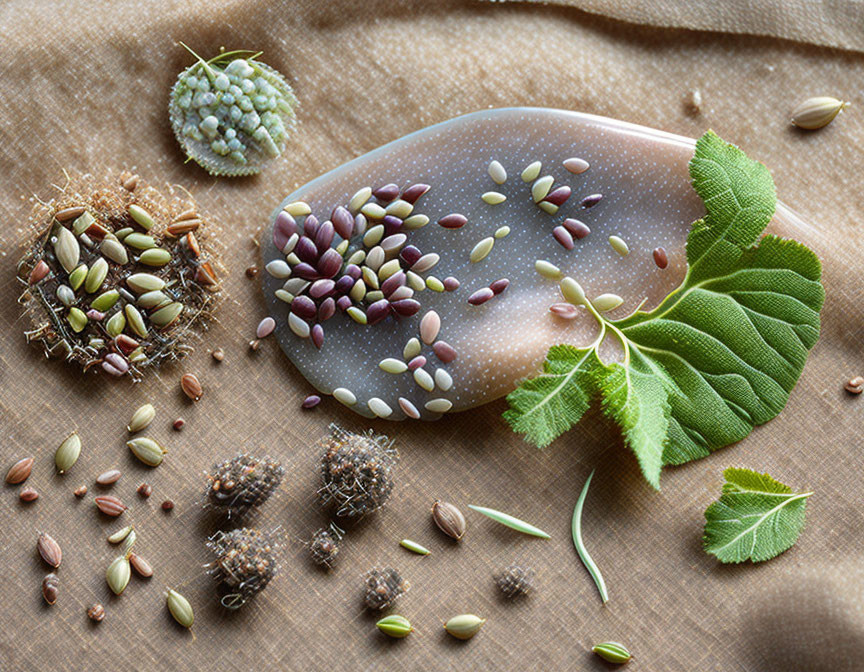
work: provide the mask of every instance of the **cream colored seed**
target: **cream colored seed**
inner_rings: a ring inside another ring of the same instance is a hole
[[[410,360],[419,355],[422,347],[419,340],[415,337],[411,337],[407,342],[403,349],[403,359]]]
[[[139,262],[145,265],[157,267],[163,266],[171,261],[171,253],[167,250],[163,248],[146,249],[139,257]]]
[[[617,253],[623,257],[626,257],[629,253],[629,248],[625,241],[621,238],[617,236],[613,235],[608,239],[611,246]]]
[[[406,272],[407,285],[416,292],[423,291],[426,287],[424,279],[420,275],[410,270]]]
[[[407,370],[407,364],[403,361],[393,358],[385,358],[379,362],[379,367],[385,372],[393,374],[401,374]]]
[[[379,398],[373,397],[368,400],[367,405],[372,412],[377,416],[383,418],[389,417],[392,413],[392,408],[385,402]]]
[[[611,293],[606,293],[595,298],[592,302],[592,304],[598,312],[603,312],[613,310],[618,307],[623,303],[623,299],[619,296]]]
[[[130,233],[123,238],[124,245],[140,250],[145,250],[157,247],[155,239],[151,236],[139,233]]]
[[[265,265],[265,269],[270,276],[279,279],[285,279],[290,277],[292,272],[290,267],[287,262],[280,259],[276,259],[269,262]]]
[[[117,264],[125,265],[128,261],[128,253],[125,247],[119,242],[117,240],[104,238],[100,246],[100,253]]]
[[[360,265],[365,260],[366,256],[366,252],[363,250],[357,250],[347,259],[347,263],[350,264]]]
[[[490,205],[495,205],[500,204],[506,201],[506,196],[498,192],[493,191],[489,191],[482,194],[481,199],[486,203]]]
[[[375,272],[371,269],[365,266],[363,266],[361,270],[363,280],[370,288],[374,289],[378,289],[379,287],[378,277]]]
[[[155,416],[155,409],[153,405],[148,403],[141,406],[135,411],[127,427],[127,431],[131,433],[135,433],[144,429],[151,423]]]
[[[548,195],[554,182],[554,179],[550,174],[535,181],[531,189],[532,193],[532,197],[535,203],[538,203]]]
[[[292,253],[286,256],[286,259],[289,264],[293,266],[298,264],[300,263],[300,259],[299,258],[296,254]]]
[[[830,123],[834,118],[851,104],[832,97],[814,97],[803,102],[792,112],[792,123],[797,126],[809,130],[815,130],[823,127]]]
[[[384,231],[384,226],[379,224],[374,226],[367,230],[363,237],[363,244],[367,247],[373,247],[377,245],[383,237]]]
[[[521,174],[521,179],[527,183],[536,180],[542,168],[542,163],[539,161],[535,161],[528,165]]]
[[[60,445],[55,453],[55,464],[58,472],[62,474],[67,472],[77,461],[80,455],[81,449],[81,441],[77,433],[73,431]]]
[[[194,613],[191,605],[186,598],[174,590],[169,590],[166,597],[167,606],[173,618],[182,626],[187,628],[191,628],[194,622]]]
[[[497,184],[504,184],[507,178],[507,174],[505,169],[499,161],[493,160],[489,165],[487,171],[492,180]]]
[[[432,391],[435,385],[432,376],[422,368],[417,368],[413,373],[414,380],[421,388],[427,391]]]
[[[340,256],[344,256],[350,244],[350,240],[345,239],[335,249]]]
[[[173,302],[157,310],[150,315],[151,322],[159,328],[164,328],[172,324],[183,313],[184,305],[178,302]]]
[[[128,559],[124,556],[120,556],[113,561],[109,566],[106,572],[106,580],[110,588],[114,594],[119,595],[124,591],[128,584],[131,577],[131,570]]]
[[[288,316],[288,323],[289,327],[294,334],[301,338],[308,338],[310,334],[310,327],[308,323],[291,311]]]
[[[146,338],[148,334],[148,331],[141,314],[136,307],[130,304],[124,305],[124,312],[129,326],[136,335],[142,338]]]
[[[565,300],[574,305],[580,305],[584,304],[586,300],[584,291],[580,284],[569,276],[562,279],[559,285],[563,296]]]
[[[366,259],[365,264],[374,271],[377,271],[385,261],[386,255],[384,249],[379,245],[377,245],[368,252]]]
[[[357,400],[355,395],[351,391],[346,388],[337,388],[333,390],[333,396],[341,403],[348,406],[354,405]]]
[[[450,390],[453,384],[453,380],[449,373],[442,368],[437,368],[434,377],[435,382],[438,388],[445,392]]]
[[[356,214],[367,201],[371,198],[372,192],[371,187],[364,187],[357,191],[352,197],[349,202],[348,208],[351,212]]]
[[[302,201],[295,201],[285,206],[284,211],[294,217],[305,216],[311,214],[311,207],[306,203]]]
[[[165,281],[154,275],[147,273],[136,273],[127,277],[126,281],[128,286],[137,293],[141,293],[163,289],[165,286]]]
[[[452,407],[452,402],[443,398],[437,398],[429,401],[423,406],[431,412],[438,413],[447,413]]]
[[[495,240],[493,237],[487,237],[476,244],[469,255],[470,261],[473,263],[478,263],[487,257],[492,250]]]
[[[107,261],[103,258],[99,257],[88,270],[84,285],[87,293],[94,293],[100,288],[106,277],[109,269]]]
[[[126,442],[127,445],[133,453],[140,461],[149,466],[154,467],[158,466],[162,463],[164,454],[168,451],[155,441],[147,437],[139,437]]]
[[[495,231],[494,236],[497,239],[502,239],[509,235],[511,230],[509,226],[502,226]]]
[[[430,221],[428,216],[421,214],[414,214],[404,220],[403,225],[403,229],[408,230],[415,230],[424,227]]]
[[[124,527],[107,537],[107,541],[113,544],[117,544],[124,540],[129,535],[133,528],[130,524],[129,526]]]
[[[71,273],[78,264],[80,257],[80,246],[78,240],[70,230],[60,226],[54,244],[54,251],[58,261],[67,273]]]
[[[535,270],[542,276],[554,280],[561,278],[562,273],[560,269],[549,261],[539,259],[535,261]]]
[[[358,278],[355,282],[352,288],[349,293],[350,298],[354,301],[358,303],[362,301],[366,294],[366,285],[363,278]]]

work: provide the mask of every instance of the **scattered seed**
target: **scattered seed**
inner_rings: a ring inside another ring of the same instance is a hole
[[[34,501],[39,498],[39,494],[36,490],[31,487],[23,487],[19,493],[19,497],[21,501],[26,502],[30,502]]]
[[[155,407],[150,403],[143,405],[136,410],[127,426],[127,431],[131,433],[135,433],[144,429],[150,424],[155,416]]]
[[[448,277],[444,279],[443,284],[446,291],[451,292],[456,290],[459,288],[460,284],[459,280],[452,276],[448,276]]]
[[[80,257],[80,246],[78,240],[70,230],[64,227],[59,227],[57,236],[54,242],[54,250],[57,260],[67,273],[71,273],[78,264]]]
[[[574,157],[567,159],[562,163],[565,169],[574,174],[580,174],[588,170],[589,166],[589,163],[583,159]]]
[[[408,367],[406,363],[400,360],[393,358],[385,358],[379,362],[379,368],[388,373],[395,374],[400,374],[406,371]]]
[[[426,312],[421,320],[419,328],[421,338],[425,344],[432,344],[436,339],[439,333],[441,325],[441,320],[439,315],[433,310]]]
[[[72,492],[76,497],[80,498],[86,495],[88,489],[86,485],[82,485]]]
[[[457,213],[453,213],[440,218],[437,223],[442,227],[446,229],[459,229],[467,223],[467,219],[464,215]]]
[[[128,537],[130,533],[133,529],[133,526],[129,525],[120,529],[107,537],[107,541],[112,544],[117,544],[121,542]]]
[[[500,279],[492,282],[489,286],[489,288],[496,296],[502,293],[509,287],[510,283],[509,279],[505,278]]]
[[[149,578],[153,576],[153,570],[151,565],[143,558],[141,556],[134,553],[130,553],[129,558],[129,562],[132,569],[140,576],[144,578]]]
[[[77,462],[81,449],[81,441],[77,433],[73,431],[60,445],[55,453],[55,464],[57,469],[60,474],[64,474]]]
[[[481,618],[473,614],[462,614],[449,619],[444,625],[445,630],[452,636],[461,640],[466,640],[471,638],[477,634],[487,619]]]
[[[509,226],[502,226],[497,229],[493,234],[495,239],[501,239],[505,238],[509,234],[511,230]]]
[[[400,541],[400,545],[408,550],[420,555],[428,555],[431,553],[428,549],[421,545],[409,539],[404,539]]]
[[[579,239],[587,237],[590,233],[590,228],[582,222],[572,218],[564,219],[562,225],[574,238]]]
[[[153,439],[146,437],[138,437],[127,441],[126,445],[140,461],[149,466],[154,467],[158,466],[163,460],[163,456],[168,452],[165,448]]]
[[[542,165],[541,161],[534,161],[527,166],[521,173],[521,179],[527,183],[535,181],[539,175]]]
[[[418,355],[410,360],[407,366],[408,370],[412,372],[419,368],[423,367],[427,362],[427,358],[421,355]]]
[[[626,257],[629,253],[629,248],[625,241],[621,238],[617,236],[613,235],[608,239],[611,246],[617,253],[623,257]]]
[[[850,379],[844,386],[846,391],[851,394],[856,395],[861,394],[864,389],[864,377],[861,376],[857,376]]]
[[[212,358],[218,362],[224,361],[224,351],[220,348],[217,349],[212,351],[211,354]]]
[[[341,403],[345,405],[350,406],[355,404],[357,400],[355,395],[349,390],[345,388],[337,388],[333,390],[333,396]]]
[[[307,216],[311,214],[311,209],[309,205],[302,201],[296,201],[286,205],[283,209],[284,211],[293,217]]]
[[[127,557],[123,556],[119,556],[110,564],[106,572],[106,581],[109,587],[115,595],[120,595],[124,591],[128,584],[131,577],[130,564]]]
[[[627,663],[632,657],[630,653],[624,645],[617,642],[603,642],[592,647],[592,651],[601,658],[609,663],[622,664]]]
[[[614,294],[607,293],[599,296],[592,300],[592,304],[598,312],[602,312],[611,311],[618,307],[623,303],[623,299],[619,296]]]
[[[425,409],[434,413],[447,413],[453,406],[452,402],[444,398],[437,398],[429,401],[424,405]]]
[[[446,364],[454,361],[457,357],[457,351],[445,341],[439,340],[434,343],[432,347],[434,353],[440,361]]]
[[[128,213],[133,220],[146,230],[150,230],[155,226],[155,222],[149,212],[137,205],[132,204],[128,208]]]
[[[176,431],[182,430],[185,426],[186,422],[184,418],[178,417],[172,424],[172,428]]]
[[[390,615],[376,622],[376,626],[382,632],[388,636],[394,638],[402,638],[406,637],[414,630],[409,621],[405,617],[398,615]]]
[[[486,286],[474,292],[469,296],[468,303],[475,306],[480,305],[486,302],[494,296],[494,292]]]
[[[449,373],[445,370],[441,368],[437,368],[434,375],[435,382],[438,388],[445,392],[452,388],[453,380]]]
[[[89,619],[95,622],[100,622],[104,619],[105,613],[104,607],[100,603],[95,603],[89,607],[87,611],[87,615]]]
[[[352,213],[357,213],[361,208],[372,196],[372,191],[371,187],[363,187],[354,194],[349,201],[348,208]]]
[[[187,373],[182,376],[180,381],[181,389],[188,398],[195,402],[199,401],[203,393],[203,390],[200,382],[196,375],[192,373]]]
[[[465,533],[467,525],[464,517],[460,510],[451,503],[435,500],[431,510],[433,520],[439,529],[447,535],[456,540],[460,540]]]
[[[531,189],[532,197],[535,203],[538,203],[544,200],[549,193],[555,179],[550,175],[548,175],[536,180],[533,184]]]
[[[562,274],[560,269],[549,261],[539,259],[535,261],[535,269],[540,275],[549,279],[556,280],[560,278]]]
[[[317,406],[321,402],[321,397],[317,395],[313,394],[306,397],[302,403],[302,408],[307,409],[311,409]]]
[[[368,322],[366,314],[360,309],[354,306],[350,306],[346,311],[349,316],[356,322],[364,325]]]
[[[386,418],[392,414],[392,408],[382,400],[376,397],[372,397],[367,402],[368,407],[377,417]]]
[[[161,506],[162,510],[167,512],[173,510],[174,506],[174,502],[170,500],[166,500],[162,502]]]
[[[571,277],[567,276],[560,281],[559,286],[562,294],[566,301],[576,306],[585,304],[586,299],[585,294],[583,289],[577,281]]]
[[[121,477],[121,473],[118,469],[113,469],[102,473],[96,479],[96,483],[100,485],[110,485],[116,482]]]
[[[469,508],[482,514],[501,524],[528,535],[540,537],[546,539],[550,538],[548,534],[536,527],[526,522],[502,512],[484,507],[469,505]]]
[[[33,462],[33,458],[28,457],[20,460],[10,467],[6,476],[6,482],[9,484],[18,484],[24,482],[31,474]]]
[[[423,255],[412,265],[411,270],[416,273],[421,273],[431,269],[433,267],[439,262],[440,256],[435,253],[428,253]]]
[[[489,191],[482,194],[481,199],[486,203],[490,205],[496,205],[502,203],[506,201],[506,196],[498,192],[493,191]]]
[[[437,277],[429,275],[426,279],[426,286],[431,290],[439,293],[445,291],[444,285]],[[392,295],[391,298],[392,301]]]
[[[498,160],[493,160],[489,165],[487,171],[492,180],[497,184],[504,184],[507,178],[507,174],[502,164]]]
[[[431,375],[422,368],[418,368],[413,371],[413,376],[416,383],[423,389],[427,391],[432,391],[434,388],[434,381]]]
[[[569,303],[557,303],[550,306],[550,312],[565,319],[573,319],[578,316],[578,312],[577,308]]]
[[[37,550],[44,561],[50,566],[54,568],[58,568],[62,561],[62,551],[56,540],[45,532],[41,532],[37,540]]]
[[[152,486],[147,483],[142,483],[137,487],[137,492],[140,496],[145,498],[149,498],[152,493]]]
[[[418,410],[414,404],[409,400],[403,397],[399,397],[398,402],[401,409],[405,414],[407,416],[413,419],[420,419],[420,414]]]
[[[668,264],[668,257],[666,252],[663,247],[659,247],[654,249],[652,253],[654,261],[658,268],[663,269],[667,268]]]
[[[258,267],[253,265],[253,266],[248,267],[245,271],[245,275],[249,278],[255,278],[258,274]]]
[[[276,324],[274,319],[269,316],[262,319],[258,325],[256,331],[257,338],[264,338],[272,334],[275,329]]]
[[[111,495],[95,496],[94,501],[97,507],[103,514],[114,517],[121,515],[128,507],[117,497]]]
[[[46,277],[51,270],[44,260],[39,260],[30,273],[28,281],[30,285],[36,284]]]
[[[410,186],[403,190],[402,195],[402,199],[412,204],[416,203],[418,199],[430,190],[431,186],[423,183],[417,183]]]
[[[583,208],[590,208],[598,204],[602,199],[603,195],[598,193],[597,194],[593,194],[583,198],[580,204]]]
[[[544,200],[536,204],[538,208],[550,215],[556,215],[559,209],[559,206]]]
[[[478,242],[471,251],[469,256],[471,263],[478,263],[487,257],[493,248],[495,240],[493,237],[487,237]]]
[[[42,582],[42,592],[43,598],[47,604],[52,605],[56,603],[58,597],[59,587],[59,579],[57,575],[53,573],[49,573],[44,578]]]
[[[832,121],[842,111],[851,104],[832,97],[813,97],[804,101],[796,107],[792,114],[792,123],[800,128],[811,130],[822,128]]]

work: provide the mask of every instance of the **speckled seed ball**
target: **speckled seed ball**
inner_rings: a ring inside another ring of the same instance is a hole
[[[496,576],[496,584],[503,594],[508,598],[513,598],[526,595],[530,592],[533,587],[535,573],[533,569],[513,564],[507,567]]]
[[[369,609],[380,610],[388,607],[400,596],[409,590],[410,584],[402,578],[398,571],[392,568],[375,567],[367,572],[364,577],[365,587],[364,603]]]
[[[332,568],[340,549],[339,545],[341,541],[341,537],[329,529],[321,528],[314,533],[308,545],[311,561],[317,565]]]
[[[355,434],[331,425],[331,434],[323,441],[324,451],[321,461],[322,486],[319,490],[319,499],[323,505],[335,505],[337,516],[359,517],[381,508],[388,501],[393,488],[392,471],[398,456],[396,450],[392,448],[392,441],[383,435],[374,435],[371,431],[364,434]]]
[[[235,609],[240,607],[264,589],[278,570],[277,555],[280,546],[274,536],[254,529],[243,528],[226,532],[218,532],[207,542],[207,546],[216,556],[215,560],[205,566],[209,572],[220,584],[220,588],[224,593],[220,601],[225,608]]]
[[[230,516],[236,514],[242,515],[252,508],[262,505],[280,485],[284,474],[284,468],[281,463],[266,457],[256,457],[245,453],[228,460],[215,464],[207,476],[209,482],[205,495],[206,505],[226,512]]]
[[[174,132],[186,154],[212,174],[232,176],[258,173],[266,162],[281,155],[285,148],[286,141],[295,123],[294,107],[298,104],[290,86],[278,71],[255,59],[251,52],[235,51],[220,54],[205,63],[202,59],[180,73],[171,93],[169,111]]]

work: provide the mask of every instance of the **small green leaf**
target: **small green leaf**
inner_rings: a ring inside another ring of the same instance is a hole
[[[705,512],[706,522],[703,539],[704,549],[724,563],[739,563],[749,559],[753,562],[761,562],[773,558],[791,547],[797,539],[804,525],[806,501],[812,492],[796,493],[789,487],[775,480],[771,476],[744,469],[730,468],[724,471],[725,483],[719,500],[711,504]]]
[[[551,537],[546,532],[522,520],[505,513],[492,509],[473,505],[469,505],[469,508],[488,517],[493,520],[512,529],[529,535],[547,539]]]

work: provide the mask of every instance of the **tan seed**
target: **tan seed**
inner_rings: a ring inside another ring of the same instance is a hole
[[[44,578],[42,582],[42,592],[44,600],[47,604],[52,605],[56,603],[58,595],[59,583],[59,579],[55,573],[49,573]]]
[[[457,540],[461,539],[466,530],[466,522],[464,516],[458,508],[447,502],[436,500],[433,505],[432,510],[433,520],[442,532]]]
[[[153,576],[153,570],[150,564],[143,558],[135,553],[130,553],[129,560],[131,566],[140,577],[149,578]]]
[[[41,532],[37,541],[37,549],[40,555],[45,562],[52,567],[57,568],[60,566],[62,559],[62,551],[59,545],[55,539],[46,533]]]
[[[211,352],[212,358],[218,362],[224,361],[224,352],[221,348],[217,348]]]
[[[195,208],[189,208],[176,216],[174,221],[181,221],[185,220],[199,218]]]
[[[845,390],[851,394],[857,395],[862,393],[864,390],[864,377],[860,376],[856,376],[849,380],[845,385]]]
[[[57,211],[54,216],[57,221],[64,222],[81,216],[85,211],[85,206],[74,206]]]
[[[180,236],[184,234],[196,231],[199,227],[201,223],[201,219],[186,219],[188,220],[177,221],[167,226],[166,231],[169,235],[176,236]]]
[[[74,495],[79,498],[83,497],[87,493],[88,489],[86,485],[83,485],[73,491]]]
[[[54,245],[54,250],[56,258],[67,273],[71,273],[78,264],[80,256],[80,246],[78,240],[70,230],[64,227],[59,227]]]
[[[100,622],[104,619],[105,615],[105,611],[103,605],[96,603],[88,608],[87,613],[88,618],[95,622]]]
[[[121,473],[118,469],[113,469],[104,472],[96,478],[96,483],[100,485],[110,485],[116,482],[121,477]]]
[[[200,399],[203,393],[202,387],[200,382],[196,375],[191,373],[182,375],[180,383],[183,391],[188,398],[196,402]]]
[[[128,507],[117,497],[111,495],[95,496],[94,501],[101,512],[112,517],[116,517],[122,514]]]
[[[122,185],[126,190],[131,192],[135,190],[138,184],[139,178],[138,174],[133,174],[123,180]]]
[[[25,487],[19,492],[19,497],[22,501],[26,502],[30,502],[34,501],[39,498],[39,493],[34,489],[30,487]]]
[[[32,470],[33,458],[28,457],[20,460],[11,467],[7,473],[6,478],[6,482],[10,484],[18,484],[24,482],[29,476]]]

